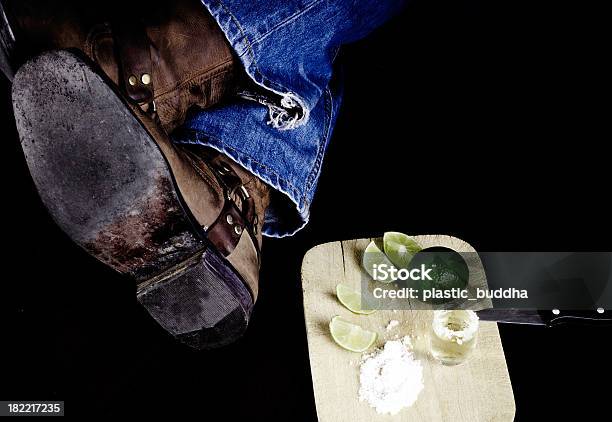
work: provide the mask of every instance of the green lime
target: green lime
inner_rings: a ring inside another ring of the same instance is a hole
[[[385,232],[383,239],[384,251],[389,260],[392,262],[397,269],[405,269],[409,268],[410,262],[416,253],[418,253],[422,249],[414,239],[402,233],[396,232]]]
[[[348,309],[353,312],[357,314],[372,314],[376,310],[370,310],[362,309],[361,304],[361,295],[354,289],[344,284],[338,284],[336,287],[336,292],[338,300]]]
[[[365,330],[359,326],[346,321],[342,319],[338,316],[334,316],[329,325],[331,334],[334,341],[344,349],[355,352],[363,352],[371,347],[375,341],[377,336],[376,333]]]
[[[422,291],[435,289],[439,291],[452,291],[452,289],[466,289],[469,279],[469,269],[461,254],[448,248],[440,247],[432,247],[424,249],[415,256],[411,263],[411,268],[419,268],[423,267],[431,270],[428,274],[430,279],[423,279],[417,282],[416,288],[422,293]],[[450,301],[451,300],[441,299],[431,299],[428,301],[437,304]]]
[[[374,279],[374,265],[379,265],[383,264],[387,265],[387,269],[393,265],[373,240],[366,248],[363,255],[362,264],[367,273]],[[390,279],[387,281],[380,281],[386,284],[395,280]]]

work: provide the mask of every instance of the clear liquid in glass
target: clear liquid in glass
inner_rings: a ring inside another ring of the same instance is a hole
[[[475,348],[477,342],[478,324],[478,317],[474,311],[466,310],[437,310],[434,314],[430,336],[430,348],[432,357],[439,362],[445,365],[456,365],[465,362]]]

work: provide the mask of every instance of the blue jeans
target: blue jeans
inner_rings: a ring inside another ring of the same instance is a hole
[[[316,188],[324,155],[341,103],[341,85],[333,74],[333,63],[341,45],[364,37],[401,8],[404,0],[202,0],[222,29],[253,83],[251,88],[241,90],[237,96],[217,107],[192,113],[183,126],[172,135],[176,143],[195,143],[207,145],[222,152],[259,177],[275,189],[270,206],[266,213],[263,231],[266,236],[280,237],[294,234],[308,222],[310,205]]]

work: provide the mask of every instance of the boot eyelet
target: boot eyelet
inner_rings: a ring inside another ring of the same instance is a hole
[[[220,175],[224,175],[230,172],[231,170],[225,164],[221,164],[217,169],[217,171]]]
[[[231,214],[227,214],[226,216],[226,220],[229,225],[233,225],[234,221],[234,219],[232,215]]]
[[[128,81],[129,85],[134,86],[137,84],[137,80],[136,76],[132,75],[130,77],[129,75]]]
[[[242,233],[243,229],[240,225],[236,225],[235,227],[234,225],[234,232],[238,235],[240,235]]]
[[[147,85],[149,85],[151,82],[151,78],[150,74],[146,73],[143,73],[141,76],[141,80],[142,84]]]

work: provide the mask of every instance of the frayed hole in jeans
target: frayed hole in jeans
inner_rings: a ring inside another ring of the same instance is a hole
[[[308,108],[303,105],[301,100],[294,93],[286,93],[282,95],[271,92],[262,93],[249,91],[241,91],[238,95],[242,98],[252,101],[255,101],[267,107],[269,111],[269,119],[266,123],[274,128],[280,130],[291,130],[301,126],[307,122],[309,112]]]

